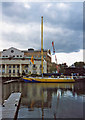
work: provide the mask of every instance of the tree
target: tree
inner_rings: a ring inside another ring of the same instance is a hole
[[[59,73],[63,73],[64,74],[65,73],[65,69],[68,67],[66,63],[61,63],[63,64],[59,64]]]
[[[65,72],[64,65],[63,67],[61,63],[59,66],[60,67],[59,72],[60,73],[64,73]]]
[[[50,69],[51,74],[52,73],[55,72],[56,74],[56,69],[57,71],[56,67],[53,67],[53,65]]]
[[[56,67],[56,63],[52,63],[52,65],[50,69],[50,73],[56,73],[57,69]]]
[[[76,62],[74,63],[75,67],[81,67],[81,69],[84,65],[85,67],[85,63],[83,62]]]

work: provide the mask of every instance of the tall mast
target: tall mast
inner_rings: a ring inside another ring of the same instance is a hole
[[[42,78],[43,76],[43,15],[41,18],[41,59],[42,71]]]

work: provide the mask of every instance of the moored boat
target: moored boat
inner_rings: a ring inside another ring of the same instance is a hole
[[[58,83],[56,82],[63,83],[67,83],[70,82],[68,83],[72,82],[71,83],[76,81],[72,78],[48,78],[42,77],[44,78],[40,77],[34,77],[36,78],[32,77],[23,77],[23,80],[26,82],[34,83],[32,82],[37,83]]]
[[[42,77],[23,77],[23,79],[25,82],[38,83],[58,83],[56,82],[63,83],[67,83],[65,82],[69,83],[67,82],[71,83],[69,82],[75,82],[75,81],[72,77],[68,78],[52,78],[46,77],[48,78],[44,77],[43,76],[43,15],[41,18],[41,58],[42,72]],[[34,64],[33,60],[31,60],[33,64]]]

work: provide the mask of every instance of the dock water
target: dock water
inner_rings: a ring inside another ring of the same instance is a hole
[[[20,105],[21,93],[12,93],[6,101],[5,99],[5,101],[2,108],[2,119],[7,118],[11,118],[16,119],[19,106]]]

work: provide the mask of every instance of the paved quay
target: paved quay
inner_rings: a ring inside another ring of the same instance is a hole
[[[21,97],[21,93],[12,93],[6,101],[5,99],[5,101],[2,108],[2,119],[7,118],[11,118],[15,119],[17,116],[17,114],[20,102]]]

